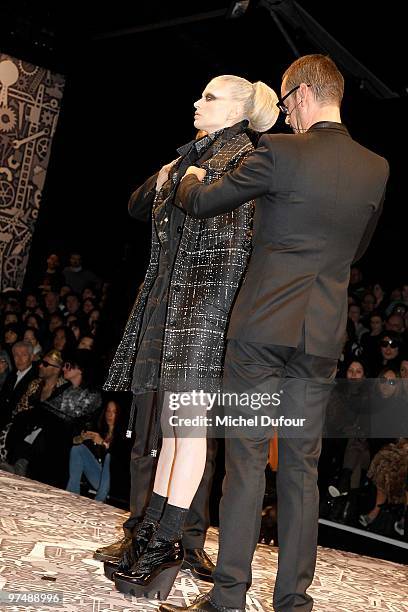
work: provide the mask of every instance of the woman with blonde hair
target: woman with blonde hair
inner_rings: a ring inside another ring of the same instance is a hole
[[[247,202],[233,212],[198,221],[174,205],[176,189],[188,166],[198,164],[207,170],[206,182],[211,183],[238,166],[254,150],[257,134],[273,127],[278,115],[276,93],[262,82],[253,83],[233,75],[222,75],[211,80],[195,103],[194,127],[207,133],[178,150],[180,157],[165,166],[132,195],[129,205],[130,214],[137,219],[149,209],[153,217],[151,258],[145,279],[113,362],[105,390],[133,390],[139,420],[143,393],[156,392],[159,413],[163,406],[162,429],[168,414],[168,394],[197,390],[212,391],[220,389],[227,323],[234,299],[242,281],[251,249],[251,230],[253,202]],[[205,430],[191,433],[172,431],[167,421],[152,494],[145,516],[119,566],[122,571],[114,574],[115,584],[121,591],[139,596],[166,598],[183,561],[182,531],[189,508],[201,481],[206,461],[207,443]],[[191,401],[184,411],[194,413]],[[129,558],[135,562],[130,569]],[[197,407],[205,412],[205,405]]]

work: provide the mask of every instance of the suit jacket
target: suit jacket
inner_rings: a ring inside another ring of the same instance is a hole
[[[15,371],[9,373],[4,383],[0,396],[0,430],[11,421],[13,412],[19,402],[23,396],[32,380],[38,377],[38,368],[34,363],[31,368],[23,377],[14,388],[17,379],[17,375]]]
[[[253,251],[244,282],[233,311],[227,337],[249,342],[298,347],[304,328],[306,353],[336,359],[341,351],[347,318],[347,291],[351,263],[361,257],[367,247],[380,215],[389,170],[387,161],[354,141],[341,123],[318,122],[304,134],[263,136],[256,151],[248,157],[238,169],[209,186],[202,185],[195,176],[187,176],[181,182],[177,195],[183,207],[190,215],[201,218],[224,213],[253,198],[257,198],[254,222]]]

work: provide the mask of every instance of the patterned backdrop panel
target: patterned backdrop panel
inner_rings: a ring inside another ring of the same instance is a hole
[[[64,77],[43,68],[0,53],[0,290],[10,287],[21,289],[23,281],[33,233],[38,213],[50,155],[52,140],[55,133],[64,87]]]

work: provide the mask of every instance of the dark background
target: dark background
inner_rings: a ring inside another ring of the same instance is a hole
[[[1,0],[0,50],[66,75],[66,87],[46,181],[40,213],[33,241],[27,278],[29,282],[38,267],[42,268],[49,252],[56,251],[63,256],[73,249],[79,249],[84,255],[85,263],[103,277],[117,281],[126,278],[130,302],[143,275],[148,258],[150,235],[148,227],[131,220],[127,214],[127,201],[132,189],[174,157],[176,147],[193,138],[193,103],[212,76],[229,73],[264,81],[279,91],[282,72],[295,58],[293,50],[276,25],[268,9],[259,1],[251,0],[247,12],[239,18],[227,18],[233,4],[229,0],[181,1],[140,0],[129,3],[118,0],[105,6],[95,2],[70,2]],[[407,77],[403,60],[404,22],[392,4],[374,10],[370,4],[347,1],[336,3],[300,0],[299,5],[397,96],[387,99],[375,98],[361,80],[354,78],[342,67],[346,80],[343,119],[353,136],[387,158],[392,166],[385,211],[374,240],[362,264],[368,278],[381,278],[390,289],[405,277],[405,239],[403,178],[406,166],[405,158],[407,95]],[[307,39],[301,21],[297,27],[284,26],[288,35],[301,54],[325,50]],[[272,131],[286,130],[281,119]]]

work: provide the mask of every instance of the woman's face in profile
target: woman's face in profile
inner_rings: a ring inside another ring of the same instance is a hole
[[[229,126],[233,125],[242,119],[237,112],[240,104],[232,99],[229,86],[222,80],[216,78],[209,82],[202,94],[201,98],[194,103],[196,111],[194,117],[194,125],[197,130],[203,130],[210,134]]]

